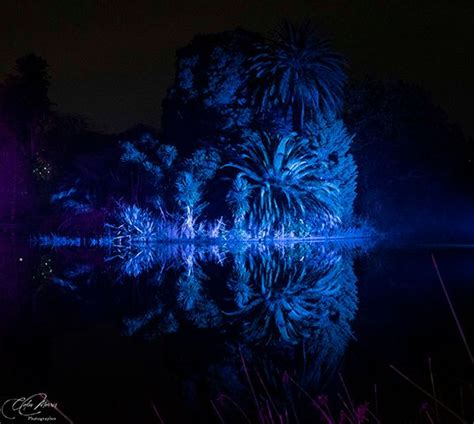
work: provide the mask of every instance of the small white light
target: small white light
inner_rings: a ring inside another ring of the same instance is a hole
[[[22,256],[21,258],[20,256],[19,261],[22,262],[23,260]]]

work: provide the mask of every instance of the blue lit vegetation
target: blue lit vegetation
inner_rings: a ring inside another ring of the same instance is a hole
[[[60,184],[51,199],[54,207],[92,218],[103,217],[102,234],[85,237],[42,236],[35,240],[41,245],[102,247],[108,250],[106,265],[113,268],[118,282],[130,281],[137,290],[146,290],[142,303],[123,314],[123,333],[152,339],[164,334],[177,332],[183,326],[228,333],[251,349],[269,345],[308,359],[303,367],[307,381],[314,380],[337,363],[352,335],[351,326],[357,307],[356,279],[352,267],[352,247],[366,245],[373,234],[354,212],[357,189],[357,167],[350,150],[354,136],[346,128],[341,114],[346,77],[344,61],[307,23],[300,26],[284,24],[269,38],[238,30],[218,35],[197,37],[189,46],[178,52],[176,79],[163,104],[163,125],[160,133],[141,129],[122,136],[103,174],[111,178],[100,186],[90,175],[72,175]],[[60,289],[86,296],[79,280],[88,272],[78,271],[55,277],[53,281]],[[209,267],[220,267],[219,290],[215,290]]]
[[[344,86],[346,79],[344,58],[332,51],[325,40],[317,36],[316,30],[308,20],[300,26],[295,26],[288,22],[284,22],[278,26],[270,39],[256,44],[256,54],[250,58],[248,70],[248,84],[254,87],[253,93],[253,99],[260,112],[264,113],[273,107],[280,108],[285,115],[291,114],[293,122],[296,128],[302,129],[309,120],[316,120],[324,115],[332,115],[338,112],[342,105]]]
[[[178,244],[165,245],[135,256],[137,261],[114,261],[118,266],[112,273],[117,280],[107,289],[114,292],[127,285],[121,284],[132,277],[137,290],[146,293],[140,305],[130,308],[127,296],[123,298],[123,334],[155,338],[163,334],[176,332],[182,325],[225,332],[251,348],[272,346],[276,352],[280,349],[303,352],[308,358],[305,368],[305,380],[319,379],[321,373],[330,371],[341,357],[352,336],[351,324],[357,309],[356,279],[352,268],[353,250],[340,245],[298,243],[269,245],[245,243],[231,248],[214,245]],[[81,299],[94,298],[94,279],[101,271],[86,263],[67,260],[69,264],[61,275],[53,274],[52,281],[57,288]],[[207,271],[210,264],[219,268],[219,285],[226,281],[226,292],[213,290],[216,273]]]
[[[267,342],[273,338],[280,339],[293,344],[303,338],[314,341],[321,337],[319,325],[324,322],[325,331],[330,333],[333,327],[337,327],[337,332],[345,341],[350,335],[347,324],[353,319],[356,307],[353,295],[348,296],[355,287],[346,287],[355,285],[355,278],[349,274],[341,255],[337,252],[314,249],[305,249],[300,246],[290,249],[265,249],[259,251],[257,261],[254,257],[255,253],[250,251],[235,258],[233,277],[228,284],[235,294],[235,311],[226,314],[236,318],[248,339],[254,342]],[[316,256],[308,260],[305,254],[311,254]],[[331,348],[337,348],[341,343],[333,343]],[[302,255],[298,260],[297,255]]]
[[[41,233],[32,239],[39,249],[54,248],[41,259],[35,279],[41,286],[37,298],[52,289],[99,320],[106,317],[105,330],[114,324],[119,334],[161,342],[169,336],[189,340],[195,333],[200,340],[215,340],[227,357],[211,366],[224,384],[237,386],[245,356],[265,366],[253,368],[266,393],[265,378],[277,385],[293,380],[304,388],[334,371],[352,337],[352,326],[358,302],[354,257],[361,249],[369,248],[377,236],[370,223],[391,233],[416,226],[422,234],[428,219],[437,235],[440,214],[433,212],[443,198],[443,211],[461,209],[466,202],[452,201],[452,183],[472,174],[472,147],[426,94],[406,84],[369,81],[354,83],[346,98],[346,62],[308,22],[296,26],[284,21],[269,37],[239,29],[217,34],[199,35],[177,52],[175,79],[163,100],[161,129],[139,125],[117,135],[93,132],[81,118],[56,115],[47,96],[49,81],[46,61],[31,54],[18,61],[17,74],[0,86],[0,118],[5,151],[5,174],[14,183],[0,206],[9,220],[7,231],[28,220]],[[455,227],[452,213],[442,213],[446,227]],[[31,264],[20,256],[15,272]],[[319,398],[310,400],[321,411],[326,402]],[[51,257],[63,256],[61,265],[56,268]],[[294,397],[284,388],[292,408]],[[359,145],[352,149],[356,131]],[[420,197],[427,186],[432,193]]]
[[[236,31],[194,42],[178,53],[177,76],[163,105],[163,130],[156,134],[146,131],[125,135],[118,144],[117,160],[108,172],[113,177],[103,190],[97,190],[97,182],[84,175],[72,175],[59,185],[50,200],[55,207],[76,215],[103,216],[105,234],[117,245],[183,240],[229,240],[352,237],[367,235],[369,228],[360,224],[354,212],[357,184],[357,168],[350,151],[353,138],[344,125],[341,114],[346,77],[344,60],[316,32],[310,22],[297,26],[284,22],[269,39],[250,33]]]

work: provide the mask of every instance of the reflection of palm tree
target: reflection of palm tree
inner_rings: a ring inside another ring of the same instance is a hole
[[[233,274],[228,284],[233,293],[236,310],[227,314],[240,330],[250,355],[253,366],[259,370],[271,389],[283,395],[287,392],[280,389],[287,371],[302,387],[313,389],[331,376],[336,369],[352,335],[351,324],[357,308],[356,278],[352,268],[352,258],[347,252],[321,246],[315,246],[296,244],[287,249],[250,249],[235,256]]]
[[[286,113],[291,112],[296,130],[302,128],[306,117],[315,118],[320,113],[332,114],[338,111],[342,102],[343,87],[346,80],[343,58],[332,51],[325,40],[319,38],[310,22],[306,22],[298,27],[287,22],[283,22],[277,29],[273,38],[264,43],[257,45],[257,53],[250,61],[248,72],[249,86],[255,85],[254,100],[262,111],[267,110],[269,106],[279,106]]]
[[[111,295],[97,296],[97,290],[103,290],[104,284],[97,284],[97,278],[104,278],[105,274],[91,267],[73,266],[68,260],[69,269],[53,280],[56,284],[82,298],[102,301],[107,298],[121,313],[124,334],[153,339],[179,330],[182,324],[187,327],[212,329],[219,331],[234,326],[241,333],[235,338],[226,338],[228,345],[235,348],[234,357],[229,353],[224,361],[213,365],[214,376],[223,384],[238,384],[241,364],[235,354],[240,346],[270,388],[279,391],[286,372],[303,387],[313,388],[333,372],[343,353],[351,336],[351,325],[357,305],[356,285],[350,255],[333,247],[299,243],[270,246],[266,244],[241,244],[228,247],[233,256],[232,275],[227,284],[232,293],[235,311],[226,315],[231,318],[226,322],[221,309],[216,305],[224,300],[210,296],[214,291],[208,290],[204,265],[208,261],[220,263],[222,259],[220,249],[193,244],[155,245],[154,268],[137,276],[126,274],[121,276],[123,284],[110,284]]]
[[[202,283],[208,278],[197,261],[196,254],[196,246],[190,244],[186,254],[181,256],[184,268],[176,284],[177,290],[177,301],[179,306],[185,311],[192,311],[199,303],[203,302],[204,297]]]
[[[348,268],[343,256],[329,252],[319,252],[319,256],[305,258],[298,249],[286,252],[266,250],[256,255],[238,256],[234,268],[234,277],[228,285],[235,293],[235,302],[238,309],[227,315],[245,318],[244,333],[247,339],[253,341],[270,341],[278,339],[286,343],[297,344],[303,341],[330,341],[330,346],[319,345],[318,349],[332,349],[336,346],[344,346],[351,333],[349,323],[352,319],[356,308],[355,292],[355,278],[350,266]]]

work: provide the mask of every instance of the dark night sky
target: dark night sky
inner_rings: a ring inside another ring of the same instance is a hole
[[[334,46],[347,55],[351,63],[351,74],[356,77],[366,74],[415,82],[432,91],[435,101],[447,110],[452,121],[459,122],[467,134],[474,135],[474,121],[471,107],[474,97],[474,0],[460,1],[327,0],[323,1],[299,0],[223,0],[124,1],[102,0],[0,0],[0,79],[13,68],[15,58],[33,51],[49,61],[53,79],[51,97],[61,111],[86,115],[96,122],[98,128],[108,131],[122,130],[138,122],[159,126],[161,101],[173,78],[175,50],[189,42],[194,34],[223,31],[237,27],[263,32],[267,31],[283,17],[295,20],[310,16],[333,41]]]

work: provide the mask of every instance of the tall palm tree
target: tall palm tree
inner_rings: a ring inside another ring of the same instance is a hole
[[[270,107],[279,106],[286,115],[290,112],[293,120],[294,129],[298,130],[302,128],[307,118],[314,119],[319,114],[337,114],[342,104],[343,88],[346,81],[345,62],[342,56],[332,51],[327,41],[317,36],[314,26],[307,20],[298,27],[284,20],[275,31],[273,37],[257,45],[257,53],[250,58],[247,72],[248,84],[253,93],[253,100],[262,113]]]

